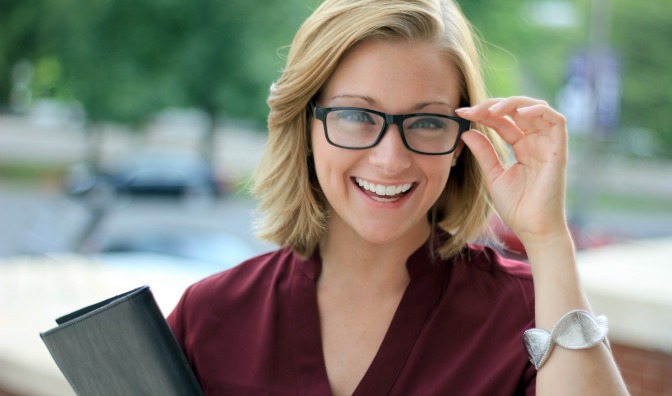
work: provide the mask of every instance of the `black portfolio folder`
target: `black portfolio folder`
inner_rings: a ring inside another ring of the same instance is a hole
[[[77,395],[93,396],[130,395],[202,395],[201,389],[148,286],[144,286],[81,309],[56,320],[58,327],[40,334],[49,351]]]

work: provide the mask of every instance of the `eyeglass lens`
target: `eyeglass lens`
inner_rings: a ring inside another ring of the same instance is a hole
[[[349,148],[365,148],[374,145],[385,127],[385,121],[383,116],[360,109],[346,109],[330,111],[326,118],[327,133],[330,140],[337,145]],[[429,153],[440,153],[452,150],[456,143],[459,132],[459,123],[449,118],[431,115],[420,115],[407,118],[403,122],[402,131],[409,147],[417,151]]]

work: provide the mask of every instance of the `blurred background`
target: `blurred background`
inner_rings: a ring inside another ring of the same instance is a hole
[[[295,30],[317,5],[318,0],[249,1],[105,0],[78,1],[0,0],[0,395],[27,396],[72,394],[39,339],[38,332],[50,329],[56,317],[145,283],[150,285],[166,315],[189,283],[275,247],[255,240],[252,230],[254,204],[244,188],[263,149],[265,138],[266,97],[270,85],[279,75]],[[672,395],[672,294],[672,130],[669,110],[672,106],[672,9],[666,0],[462,0],[461,6],[483,40],[484,68],[492,96],[528,95],[544,99],[567,116],[570,133],[568,212],[587,289],[594,304],[616,320],[611,329],[615,355],[634,395]],[[511,256],[525,258],[524,250],[503,224],[493,223]]]

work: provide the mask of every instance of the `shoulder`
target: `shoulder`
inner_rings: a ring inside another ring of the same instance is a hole
[[[280,249],[250,259],[230,269],[210,276],[188,287],[167,319],[171,328],[183,347],[194,341],[189,341],[189,334],[205,334],[215,329],[223,331],[234,323],[249,322],[250,327],[254,327],[256,315],[265,310],[269,310],[282,303],[290,286],[293,272],[306,266],[290,249]],[[237,321],[228,321],[223,319],[235,317]]]
[[[229,298],[241,297],[241,294],[252,293],[265,286],[282,284],[287,278],[293,269],[296,258],[291,249],[283,248],[251,258],[232,268],[212,275],[190,286],[184,294],[183,298],[187,304],[212,301],[225,296]]]
[[[217,389],[218,384],[224,383],[233,384],[238,379],[231,376],[248,375],[252,368],[265,368],[258,362],[272,360],[272,355],[281,349],[281,355],[290,356],[285,345],[268,344],[268,340],[285,339],[288,319],[292,317],[292,291],[294,283],[302,279],[299,275],[305,272],[304,268],[310,266],[289,249],[280,249],[250,259],[230,269],[210,276],[190,286],[167,319],[170,328],[205,389]]]

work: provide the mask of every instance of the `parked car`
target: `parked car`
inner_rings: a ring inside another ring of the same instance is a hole
[[[110,187],[115,194],[130,195],[147,195],[173,197],[191,197],[196,196],[213,198],[226,191],[226,186],[217,178],[213,168],[203,156],[191,152],[171,150],[144,150],[110,164],[103,166],[96,172],[81,164],[75,166],[71,169],[66,182],[68,192],[73,195],[83,195]]]

